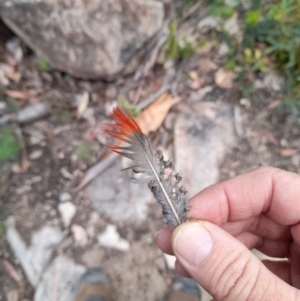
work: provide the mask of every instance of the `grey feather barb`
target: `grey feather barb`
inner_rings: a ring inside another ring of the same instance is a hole
[[[187,211],[186,192],[179,184],[183,178],[180,175],[171,173],[166,177],[166,171],[172,167],[171,161],[165,161],[162,154],[154,149],[130,113],[117,107],[113,111],[110,116],[117,123],[113,124],[106,123],[103,128],[106,133],[122,142],[118,145],[113,145],[108,147],[113,151],[123,156],[133,160],[134,164],[131,168],[133,172],[145,176],[141,179],[134,179],[135,182],[147,183],[159,204],[162,206],[162,214],[168,224],[174,228],[185,221]]]

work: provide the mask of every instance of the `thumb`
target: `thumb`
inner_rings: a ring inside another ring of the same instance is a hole
[[[242,301],[251,300],[297,300],[297,290],[286,283],[273,274],[240,242],[218,226],[208,222],[197,221],[184,223],[175,229],[172,236],[172,242],[174,254],[190,275],[206,290],[217,300],[231,301],[236,300]]]

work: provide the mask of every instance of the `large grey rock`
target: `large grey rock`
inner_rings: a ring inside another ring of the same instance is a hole
[[[181,114],[178,118],[175,124],[175,170],[183,175],[183,184],[188,193],[188,197],[191,197],[206,187],[217,182],[219,178],[219,167],[227,151],[232,147],[235,140],[235,134],[233,118],[233,106],[223,103],[204,102],[188,107],[182,106]]]
[[[61,242],[63,238],[63,234],[60,229],[47,226],[41,229],[37,232],[32,235],[31,243],[28,247],[19,233],[16,229],[14,220],[11,216],[7,222],[7,228],[6,237],[11,247],[22,266],[31,285],[35,287],[38,283],[45,269],[49,263],[52,255],[53,249],[57,244]]]
[[[120,170],[125,167],[120,164],[121,160],[120,157],[115,163],[93,181],[87,188],[87,192],[92,201],[94,206],[97,211],[104,213],[114,220],[123,222],[126,221],[137,223],[137,224],[145,220],[147,216],[148,204],[155,200],[150,190],[147,186],[147,184],[137,184],[132,182],[130,174],[125,171]]]
[[[111,77],[122,71],[130,72],[138,65],[137,54],[149,40],[162,26],[164,14],[163,2],[153,0],[91,0],[87,1],[81,0],[37,0],[0,0],[0,13],[5,23],[29,46],[40,56],[47,60],[53,67],[79,77],[88,78]]]
[[[34,297],[34,301],[71,301],[75,299],[76,292],[78,288],[77,285],[81,276],[83,275],[86,270],[84,266],[76,264],[70,259],[66,257],[61,255],[55,259],[49,267],[44,274],[42,279],[37,288]]]

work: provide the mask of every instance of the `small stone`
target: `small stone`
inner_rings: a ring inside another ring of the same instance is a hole
[[[23,57],[23,51],[20,45],[20,40],[17,38],[13,38],[6,43],[5,47],[13,56],[16,61],[16,62],[20,63],[22,61]]]
[[[94,226],[89,226],[87,229],[88,236],[91,238],[94,238],[96,233],[95,228]]]
[[[1,101],[0,102],[0,112],[1,112],[5,110],[7,106],[5,102]]]
[[[224,28],[229,34],[230,35],[235,35],[239,33],[240,31],[240,29],[238,21],[238,16],[239,15],[235,14],[233,16],[224,23]]]
[[[65,156],[63,152],[59,152],[58,154],[58,158],[61,160],[62,160],[66,157]]]
[[[11,167],[11,171],[16,174],[17,174],[21,173],[22,170],[19,164],[18,163],[14,163]]]
[[[297,155],[292,156],[291,160],[293,164],[293,165],[298,166],[300,166],[300,155],[297,154]]]
[[[71,179],[73,176],[67,169],[66,167],[62,167],[60,170],[61,175],[65,178],[67,179]]]
[[[246,108],[246,109],[250,109],[252,104],[251,105],[251,101],[250,100],[246,98],[242,98],[241,100],[240,98],[240,104]]]
[[[46,198],[50,198],[52,196],[52,192],[50,191],[49,191],[45,193]]]
[[[72,198],[70,194],[66,192],[63,192],[59,197],[60,202],[67,202],[71,201]]]
[[[168,254],[163,253],[163,256],[167,265],[168,269],[172,270],[176,269],[175,268],[176,257]]]
[[[71,226],[71,230],[73,234],[75,240],[77,244],[83,247],[87,245],[88,241],[87,233],[83,227],[75,224]]]
[[[12,290],[14,291],[9,291],[7,294],[7,301],[18,301],[19,297],[18,295],[18,291],[16,290]]]
[[[70,202],[65,202],[58,205],[58,211],[59,211],[62,218],[63,223],[65,227],[68,227],[70,224],[72,219],[75,215],[76,213],[76,209],[75,205]]]
[[[198,24],[198,28],[200,32],[204,34],[207,33],[212,30],[218,30],[220,29],[219,22],[214,18],[210,16],[201,20]]]
[[[16,189],[16,194],[20,195],[23,194],[27,193],[27,192],[31,191],[31,186],[23,185],[25,186],[22,186]]]
[[[205,96],[213,90],[213,87],[211,86],[208,86],[204,87],[196,92],[191,94],[191,100],[194,101],[199,101],[203,100]]]
[[[130,245],[128,241],[120,237],[120,236],[115,225],[107,225],[107,226],[103,233],[98,236],[98,241],[101,246],[108,248],[110,248],[125,252],[130,250]]]
[[[223,58],[227,56],[229,52],[229,48],[227,44],[223,42],[223,44],[222,42],[219,48],[218,55],[221,58]]]
[[[266,87],[275,91],[281,91],[284,85],[284,78],[274,71],[267,74],[264,79],[264,83]]]
[[[99,221],[99,214],[97,212],[93,211],[91,214],[89,222],[91,225],[94,225],[98,223]]]

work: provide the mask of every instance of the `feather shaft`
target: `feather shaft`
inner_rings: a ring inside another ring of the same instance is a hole
[[[146,158],[148,161],[150,167],[157,181],[158,182],[163,193],[170,206],[173,213],[179,225],[181,222],[175,209],[172,202],[171,201],[163,185],[162,184],[161,180],[157,174],[147,155],[145,153]]]

